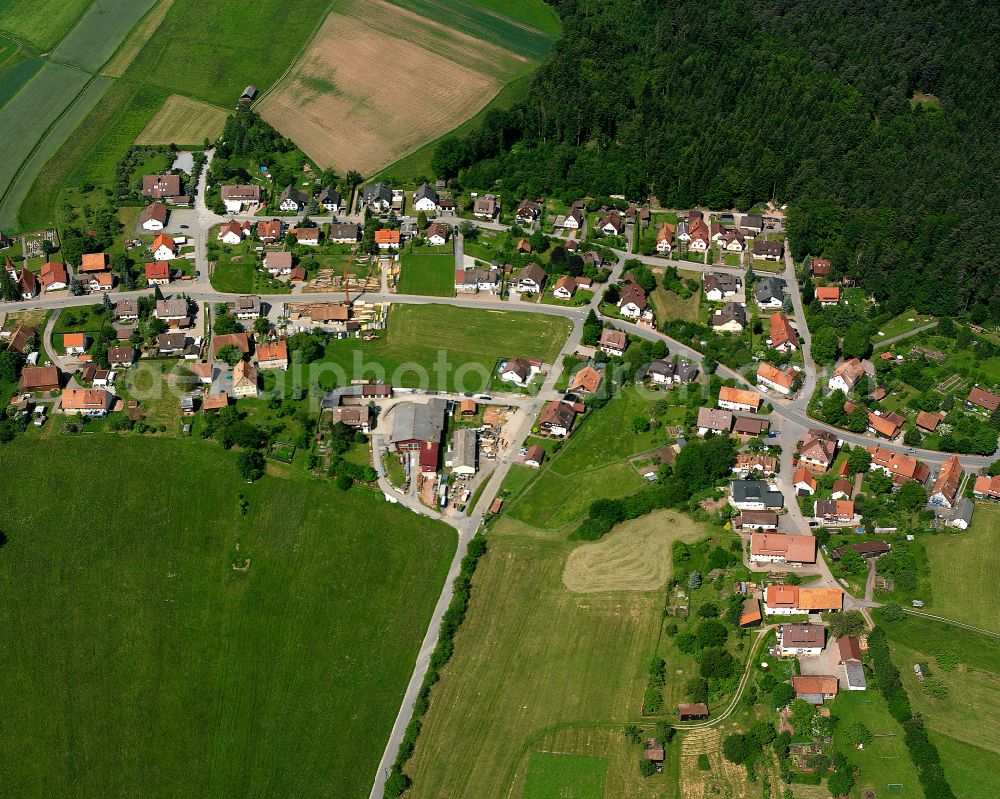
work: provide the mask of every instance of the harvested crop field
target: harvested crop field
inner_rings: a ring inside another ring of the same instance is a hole
[[[145,145],[168,144],[199,144],[205,139],[214,140],[220,135],[224,127],[228,111],[213,105],[178,95],[170,95],[160,109],[135,140],[137,144]]]
[[[686,516],[671,510],[659,510],[645,516],[618,525],[613,532],[600,541],[580,546],[569,553],[563,573],[563,583],[568,590],[580,593],[611,591],[654,591],[662,588],[672,575],[672,544],[676,539],[692,543],[705,535],[703,527]]]
[[[528,71],[533,61],[381,0],[357,0],[331,13],[298,63],[266,96],[257,108],[265,119],[290,138],[321,166],[370,174],[449,131],[484,107],[507,82]]]

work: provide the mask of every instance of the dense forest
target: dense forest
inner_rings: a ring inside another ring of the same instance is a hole
[[[564,34],[534,77],[530,98],[509,111],[490,111],[480,128],[462,139],[445,139],[435,151],[434,172],[477,188],[499,186],[516,196],[555,196],[566,200],[617,193],[639,201],[652,194],[665,207],[747,208],[770,199],[789,204],[789,226],[796,258],[811,254],[831,257],[838,274],[850,274],[881,297],[900,294],[921,310],[969,315],[977,321],[1000,320],[1000,251],[992,245],[991,216],[1000,208],[997,97],[1000,7],[982,0],[904,0],[880,4],[806,0],[551,0],[563,19]]]

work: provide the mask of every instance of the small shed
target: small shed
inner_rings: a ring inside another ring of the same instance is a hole
[[[240,97],[240,103],[248,103],[253,101],[257,93],[257,89],[255,85],[249,83],[246,87]]]
[[[460,415],[466,417],[475,416],[477,412],[477,404],[475,400],[466,398],[461,401],[460,406]]]
[[[645,759],[655,763],[662,763],[665,757],[664,746],[654,738],[649,738],[646,742],[643,755]]]
[[[503,499],[497,496],[491,504],[489,511],[492,514],[498,514],[503,504]]]
[[[709,718],[709,710],[706,704],[702,703],[697,703],[693,704],[678,704],[678,714],[681,721],[703,720]]]

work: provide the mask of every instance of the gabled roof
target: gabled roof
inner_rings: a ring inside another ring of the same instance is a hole
[[[645,290],[635,282],[627,282],[622,290],[618,307],[621,308],[629,304],[633,304],[641,310],[645,308],[647,304],[647,299]]]
[[[147,281],[159,279],[169,279],[170,275],[170,268],[168,262],[153,262],[145,263],[145,273]]]
[[[536,263],[531,263],[520,270],[517,276],[518,281],[532,280],[537,285],[541,285],[545,282],[546,274],[542,268]]]
[[[1000,405],[1000,396],[977,387],[973,387],[968,396],[967,401],[991,412],[997,410]]]
[[[720,389],[719,398],[719,402],[729,402],[749,406],[755,409],[759,407],[761,402],[761,398],[759,394],[753,391],[740,389],[728,386],[724,386]]]
[[[916,426],[930,432],[934,432],[938,426],[944,419],[944,415],[939,412],[931,413],[924,411],[919,411],[916,418]]]
[[[437,193],[429,184],[425,182],[418,187],[413,196],[414,201],[425,198],[430,200],[437,204],[439,197]]]
[[[932,496],[939,494],[947,499],[949,503],[953,502],[957,493],[963,474],[963,469],[957,454],[943,464],[938,477],[931,491]]]
[[[599,342],[599,346],[620,350],[624,350],[627,343],[627,334],[623,331],[612,329],[605,329],[602,332]]]
[[[815,297],[821,302],[839,302],[840,294],[840,288],[836,286],[820,286],[815,288]]]
[[[541,412],[539,418],[540,425],[550,425],[563,427],[567,429],[571,427],[575,419],[576,413],[570,405],[560,401],[557,400],[546,403]]]
[[[158,200],[152,203],[144,209],[140,215],[140,224],[152,220],[157,221],[161,223],[165,223],[167,216],[167,209],[162,201]]]
[[[152,245],[152,249],[154,252],[162,246],[165,246],[172,251],[176,251],[176,246],[173,238],[167,235],[160,233],[154,239]]]
[[[104,271],[107,267],[108,261],[108,257],[106,253],[84,253],[81,258],[80,272],[86,273],[91,272]]]
[[[862,660],[862,654],[859,640],[852,636],[843,636],[837,639],[837,645],[840,661]]]
[[[808,563],[814,563],[816,559],[816,539],[810,535],[791,535],[779,533],[753,533],[751,539],[751,553],[755,555],[784,557],[788,561]]]
[[[891,421],[883,415],[879,415],[873,412],[868,412],[868,423],[875,432],[889,438],[893,438],[899,433],[900,425]]]
[[[793,473],[792,480],[793,486],[804,484],[814,491],[816,490],[817,483],[811,472],[809,470],[800,467]]]
[[[41,282],[45,288],[54,283],[69,283],[68,272],[64,264],[52,262],[47,262],[42,268],[40,272]]]
[[[778,312],[771,316],[770,321],[770,334],[771,346],[776,348],[787,343],[797,345],[798,341],[798,337],[788,318],[785,314]]]
[[[732,428],[733,415],[730,411],[703,407],[699,409],[697,417],[696,426],[699,428],[728,433]]]
[[[838,677],[831,675],[794,675],[792,679],[793,687],[797,695],[828,695],[838,693]]]
[[[593,393],[597,391],[602,379],[602,374],[592,366],[588,365],[577,371],[570,382],[568,389],[570,391],[582,390],[588,393]]]
[[[279,361],[288,361],[288,355],[287,344],[285,340],[279,340],[272,342],[266,342],[258,343],[256,347],[256,351],[258,362]]]
[[[758,377],[786,388],[790,388],[795,380],[796,373],[792,371],[783,371],[772,365],[766,362],[760,362],[758,369]]]

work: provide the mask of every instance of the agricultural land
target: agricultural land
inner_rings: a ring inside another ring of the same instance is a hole
[[[528,73],[550,44],[549,35],[468,4],[423,1],[391,3],[380,0],[350,0],[337,6],[291,71],[277,84],[258,106],[263,117],[302,148],[320,166],[372,174],[462,124],[492,100],[506,84]]]
[[[54,427],[5,447],[0,489],[7,543],[0,559],[0,582],[12,587],[1,611],[0,663],[5,673],[0,777],[9,795],[39,795],[40,787],[57,796],[228,796],[253,794],[358,796],[367,793],[455,547],[454,531],[385,502],[380,492],[357,488],[348,495],[331,495],[331,484],[278,464],[269,478],[248,486],[240,479],[230,455],[210,442],[149,437],[59,436]],[[152,478],[149,463],[171,464]]]
[[[135,144],[200,144],[205,140],[214,141],[222,132],[228,111],[213,105],[178,95],[171,94],[135,140]]]

